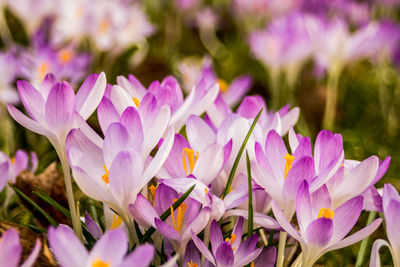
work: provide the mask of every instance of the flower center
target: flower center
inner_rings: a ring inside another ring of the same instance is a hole
[[[228,87],[229,87],[226,81],[221,79],[218,79],[218,81],[219,87],[221,92],[224,93],[228,91]]]
[[[332,219],[334,215],[334,211],[331,211],[328,207],[327,209],[323,208],[321,208],[319,212],[318,217],[319,218],[323,217],[328,219]]]
[[[157,184],[157,186],[151,185],[149,188],[150,191],[153,197],[153,208],[155,204],[155,196],[156,190],[158,186]]]
[[[11,164],[15,164],[16,160],[15,156],[14,158],[13,156],[10,161],[11,161]]]
[[[287,175],[287,174],[291,168],[291,166],[295,158],[294,156],[287,153],[286,154],[283,158],[286,160],[285,166],[284,179],[286,179]]]
[[[99,27],[98,28],[98,32],[102,34],[105,34],[108,30],[110,26],[110,23],[108,19],[103,19],[100,23]]]
[[[192,174],[194,167],[195,164],[198,158],[199,152],[196,152],[196,156],[195,153],[192,149],[188,148],[184,148],[182,152],[182,157],[183,167],[187,175]],[[189,165],[189,172],[188,172],[186,160],[187,158]]]
[[[72,59],[74,54],[73,54],[72,50],[68,49],[62,49],[59,53],[58,55],[59,59],[60,60],[62,64],[68,64]]]
[[[136,98],[132,98],[132,99],[138,109],[140,102],[140,100]]]
[[[236,234],[232,233],[234,234],[232,234],[230,239],[227,237],[225,240],[225,242],[229,242],[231,246],[232,246],[236,239]],[[233,247],[233,250],[237,249],[236,248],[236,247],[237,246]]]
[[[46,61],[44,61],[37,67],[38,77],[41,82],[44,78],[46,74],[49,71],[50,67],[49,63]]]
[[[91,266],[94,267],[110,267],[111,265],[110,263],[102,261],[101,259],[97,258],[97,259],[93,261]]]
[[[179,232],[181,231],[184,216],[187,206],[185,203],[182,203],[177,209],[177,215],[175,220],[174,210],[172,204],[170,207],[171,213],[171,217],[174,228]],[[175,202],[178,200],[176,199],[172,200]]]
[[[112,222],[111,229],[115,229],[119,227],[122,223],[122,218],[115,214],[114,214]]]
[[[109,172],[106,166],[104,165],[103,167],[105,171],[105,173],[106,174],[102,175],[102,180],[107,184],[109,184]]]
[[[188,266],[189,267],[198,267],[198,264],[197,263],[193,263],[193,260],[189,261],[191,262],[187,262]]]

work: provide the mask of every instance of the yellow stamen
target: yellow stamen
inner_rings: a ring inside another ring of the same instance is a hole
[[[283,158],[286,160],[285,166],[284,179],[286,179],[287,175],[287,174],[291,168],[291,166],[295,158],[294,156],[287,153],[286,154]]]
[[[251,262],[250,267],[254,267],[254,262],[255,261]]]
[[[43,62],[37,67],[38,77],[41,82],[44,78],[47,72],[48,74],[50,67],[50,66],[48,62],[45,61]]]
[[[196,152],[196,156],[193,150],[189,148],[184,148],[182,152],[182,157],[183,167],[187,175],[192,174],[194,167],[195,164],[198,158],[199,152]],[[189,163],[189,173],[188,171],[186,161],[186,155]]]
[[[205,189],[205,194],[207,195],[209,191],[207,187]]]
[[[62,64],[66,64],[70,62],[72,59],[74,54],[72,50],[68,49],[62,49],[58,54],[59,59]]]
[[[229,86],[225,80],[219,79],[218,78],[218,82],[220,90],[220,91],[224,93],[228,91],[228,88]]]
[[[11,161],[11,164],[15,164],[16,160],[15,156],[14,158],[13,156],[10,161]]]
[[[174,210],[172,205],[170,206],[171,216],[172,222],[175,229],[179,232],[181,231],[184,216],[187,206],[185,203],[183,203],[178,207],[177,212],[176,221],[175,219]],[[174,199],[174,202],[178,201],[176,200],[178,199]]]
[[[109,184],[109,172],[106,166],[104,165],[103,167],[105,171],[105,173],[106,174],[102,175],[102,180],[107,184]]]
[[[140,103],[139,99],[135,98],[132,98],[132,99],[134,102],[137,108],[139,107]]]
[[[115,229],[119,227],[122,223],[122,218],[115,214],[114,214],[112,222],[111,229]]]
[[[187,262],[188,266],[189,267],[198,267],[198,264],[197,263],[193,263],[193,260],[189,261],[191,262]]]
[[[93,267],[110,267],[111,265],[110,263],[102,261],[102,260],[98,258],[94,260],[91,265]]]
[[[334,215],[334,211],[331,211],[328,207],[327,209],[321,208],[319,212],[318,217],[319,218],[323,217],[328,219],[332,219]]]
[[[155,204],[155,196],[156,190],[158,186],[158,185],[156,186],[152,185],[149,187],[149,191],[150,190],[153,197],[153,208]]]
[[[110,26],[110,24],[109,20],[105,19],[103,19],[100,23],[99,27],[98,28],[98,32],[103,34],[107,32]]]

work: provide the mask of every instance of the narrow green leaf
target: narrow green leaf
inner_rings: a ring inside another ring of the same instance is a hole
[[[249,139],[261,114],[263,110],[263,108],[262,108],[257,115],[254,120],[242,144],[239,150],[228,178],[227,184],[223,193],[222,198],[223,199],[229,192],[231,188],[234,176],[236,171],[241,157]]]
[[[52,198],[45,192],[41,189],[37,187],[34,189],[38,191],[33,191],[33,195],[34,194],[57,209],[65,216],[70,219],[71,219],[71,216],[69,211]]]
[[[248,228],[247,237],[250,238],[253,232],[253,214],[252,195],[252,183],[251,172],[250,161],[249,156],[247,150],[246,153],[246,162],[247,166],[248,184]]]
[[[194,185],[188,189],[172,206],[175,211],[180,205],[181,205],[194,189],[195,187],[195,185]],[[155,231],[156,229],[152,227],[148,229],[140,240],[140,243],[143,243],[147,241]],[[171,213],[171,209],[169,207],[160,217],[161,220],[164,221],[169,217]]]
[[[29,203],[34,209],[38,210],[38,212],[42,214],[51,225],[56,226],[58,225],[57,221],[41,208],[30,198],[16,187],[12,184],[9,184],[13,189],[16,193],[18,195]]]

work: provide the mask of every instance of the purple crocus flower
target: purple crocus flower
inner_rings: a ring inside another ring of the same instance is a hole
[[[173,210],[172,205],[180,196],[176,191],[166,185],[160,184],[155,190],[153,187],[153,205],[141,194],[138,195],[135,203],[130,205],[130,210],[133,216],[138,223],[145,227],[151,226],[157,229],[162,236],[170,240],[177,252],[179,252],[183,257],[186,246],[191,237],[191,232],[198,234],[205,228],[210,219],[211,213],[211,209],[208,207],[202,207],[201,203],[189,196],[176,210]],[[165,221],[161,221],[159,217],[167,208],[171,208],[171,215]],[[146,209],[146,213],[142,211]]]
[[[16,57],[13,51],[9,51],[5,53],[0,53],[0,71],[2,74],[0,78],[0,102],[8,104],[16,104],[19,102],[19,98],[13,84],[15,78],[18,73],[18,62]]]
[[[79,129],[74,129],[69,133],[66,144],[68,157],[75,179],[81,190],[89,196],[108,205],[117,211],[126,224],[129,222],[130,217],[128,205],[135,202],[137,194],[142,190],[162,166],[172,146],[174,134],[171,129],[163,141],[154,158],[149,157],[150,150],[144,155],[141,145],[137,143],[139,135],[143,136],[140,119],[137,113],[134,109],[127,109],[125,113],[121,116],[121,122],[115,122],[109,125],[106,132],[104,142],[101,138],[94,140],[87,137],[83,131]]]
[[[389,242],[381,239],[376,240],[373,245],[371,253],[370,267],[379,267],[382,265],[380,264],[379,249],[383,246],[387,246],[392,254],[393,262],[393,266],[399,266],[400,262],[400,229],[399,225],[400,215],[400,198],[399,194],[395,188],[390,184],[384,184],[382,199],[383,203],[383,209],[386,225],[386,231]]]
[[[130,75],[129,80],[124,77],[120,76],[117,79],[119,86],[115,86],[110,93],[110,99],[115,106],[117,110],[123,110],[129,106],[138,107],[145,95],[150,94],[157,100],[158,105],[162,105],[166,104],[170,106],[171,110],[171,119],[170,124],[177,132],[185,124],[188,117],[193,114],[198,115],[202,114],[213,102],[217,96],[219,91],[219,86],[216,84],[201,84],[193,88],[187,97],[183,99],[182,91],[176,79],[171,76],[166,77],[161,83],[158,81],[154,81],[147,90],[145,88],[134,76]]]
[[[256,248],[258,240],[257,234],[253,234],[250,238],[242,242],[243,217],[240,217],[236,223],[230,238],[223,240],[223,236],[218,222],[214,220],[211,224],[210,230],[211,252],[199,237],[197,237],[195,233],[192,233],[192,239],[196,246],[207,260],[215,266],[221,267],[224,266],[244,266],[252,262],[260,255],[262,248]]]
[[[25,267],[29,267],[33,266],[39,254],[41,247],[41,243],[39,239],[37,239],[34,247],[30,255],[26,258],[25,262],[20,265],[20,263],[22,252],[22,247],[19,240],[19,236],[18,232],[14,229],[9,229],[3,233],[3,235],[0,239],[0,265],[2,266],[19,267],[17,266]]]
[[[125,232],[119,229],[108,231],[98,240],[92,250],[89,253],[87,250],[74,234],[71,228],[65,225],[61,225],[56,228],[50,227],[48,233],[48,238],[50,246],[58,262],[62,267],[109,266],[117,266],[121,267],[130,266],[149,266],[154,256],[154,248],[152,245],[148,244],[137,246],[133,252],[127,255],[128,247],[128,238]]]
[[[312,266],[321,256],[327,252],[351,245],[363,239],[371,234],[378,228],[382,221],[380,218],[374,221],[366,227],[351,235],[346,237],[357,221],[361,213],[363,205],[363,198],[359,196],[353,198],[336,208],[332,208],[330,195],[327,191],[322,194],[316,192],[310,194],[308,183],[307,181],[303,181],[300,186],[297,194],[296,205],[296,215],[300,230],[298,231],[292,226],[276,202],[273,202],[273,212],[278,222],[287,233],[300,242],[303,254],[302,261],[302,266]]]
[[[22,102],[30,118],[26,116],[12,105],[7,106],[10,114],[15,120],[25,127],[34,132],[47,136],[61,158],[65,153],[65,142],[68,132],[73,128],[75,121],[74,115],[76,111],[85,121],[90,116],[97,107],[104,93],[106,82],[105,73],[98,74],[93,74],[88,77],[81,86],[76,96],[73,89],[67,82],[57,82],[53,74],[47,74],[39,88],[34,87],[26,81],[21,80],[17,82],[18,91]]]

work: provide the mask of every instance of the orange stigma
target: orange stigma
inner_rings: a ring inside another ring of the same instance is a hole
[[[102,177],[102,180],[107,184],[109,184],[109,172],[106,166],[104,165],[103,167],[105,171],[105,173]]]
[[[318,217],[319,218],[323,217],[329,219],[333,219],[334,213],[334,211],[331,211],[328,207],[327,209],[321,208],[319,212]]]
[[[195,164],[198,158],[199,152],[196,152],[196,155],[193,149],[188,148],[184,148],[182,152],[182,157],[183,167],[186,173],[186,175],[192,174]],[[188,170],[186,160],[187,158],[189,165],[189,173]]]
[[[283,158],[286,160],[285,167],[284,179],[286,179],[287,175],[287,174],[291,168],[291,166],[295,158],[295,157],[287,153],[286,154]]]
[[[184,215],[187,207],[188,206],[184,203],[182,203],[177,209],[177,215],[175,220],[174,210],[172,205],[170,206],[171,216],[172,222],[175,229],[179,232],[180,232],[182,227]],[[172,200],[175,202],[178,200],[176,199]]]

